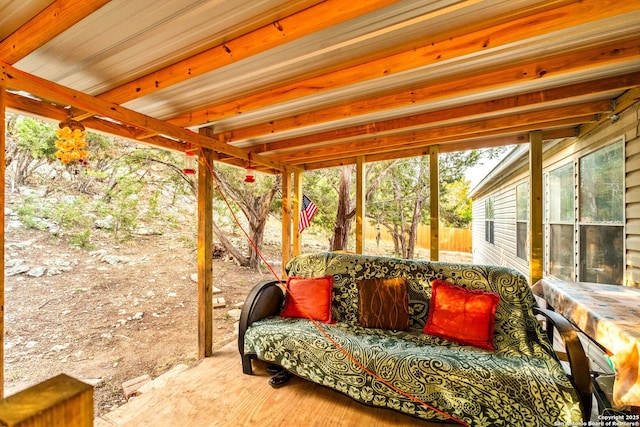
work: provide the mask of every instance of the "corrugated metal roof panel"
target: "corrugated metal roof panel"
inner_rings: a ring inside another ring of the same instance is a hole
[[[0,41],[11,34],[17,29],[26,23],[30,19],[54,1],[52,0],[5,0],[0,2]]]
[[[230,1],[192,0],[135,0],[113,0],[74,26],[72,30],[64,32],[16,64],[21,69],[44,78],[87,93],[95,95],[162,67],[168,65],[273,21],[282,16],[310,5],[311,1],[240,0]]]

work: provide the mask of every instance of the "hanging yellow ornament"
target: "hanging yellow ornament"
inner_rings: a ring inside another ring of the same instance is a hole
[[[55,132],[59,139],[54,143],[58,149],[54,155],[64,164],[77,162],[82,164],[86,164],[86,159],[88,156],[85,127],[80,122],[70,119],[59,123],[59,128]]]

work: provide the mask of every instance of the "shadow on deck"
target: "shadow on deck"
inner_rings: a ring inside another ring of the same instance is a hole
[[[199,363],[178,373],[157,378],[144,393],[95,421],[95,427],[131,426],[186,426],[190,427],[207,426],[259,426],[263,427],[288,425],[303,426],[380,426],[433,427],[447,425],[422,421],[387,409],[375,408],[360,404],[346,396],[332,390],[295,377],[285,386],[276,390],[268,384],[269,374],[265,371],[266,364],[254,360],[254,374],[250,376],[242,373],[241,362],[236,343],[230,343]]]

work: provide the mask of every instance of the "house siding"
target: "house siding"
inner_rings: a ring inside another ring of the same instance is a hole
[[[526,180],[520,179],[509,183],[491,195],[494,199],[495,218],[494,223],[494,244],[485,241],[484,226],[484,205],[486,197],[473,201],[473,257],[474,263],[516,267],[521,271],[528,272],[528,263],[516,256],[516,223],[515,186]],[[475,217],[478,211],[478,218]]]
[[[579,158],[622,139],[624,148],[625,168],[624,250],[625,254],[625,286],[640,287],[640,137],[640,101],[621,113],[616,121],[607,121],[589,133],[580,138],[572,138],[557,142],[546,144],[543,156],[543,173],[545,178],[550,171],[570,163],[577,165]],[[503,167],[503,173],[484,184],[482,183],[472,191],[473,205],[473,263],[492,264],[512,267],[529,276],[529,262],[516,257],[516,230],[515,189],[517,185],[528,180],[528,154],[526,150],[521,149],[519,156],[510,160],[513,164],[508,167]],[[495,215],[495,238],[493,245],[484,240],[484,202],[489,197],[494,197]],[[545,222],[544,235],[548,235],[547,215],[545,211]],[[545,236],[545,260],[549,252],[548,242]],[[544,262],[544,274],[548,275],[548,264]],[[549,189],[545,189],[545,200]]]
[[[640,287],[640,139],[639,135],[640,129],[640,102],[620,116],[621,133],[625,136],[625,167],[626,171],[625,184],[625,237],[626,259],[625,284],[629,286]]]

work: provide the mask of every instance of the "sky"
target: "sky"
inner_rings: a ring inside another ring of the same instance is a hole
[[[465,176],[470,182],[470,189],[473,189],[488,173],[492,171],[495,166],[501,161],[503,157],[507,155],[511,150],[507,150],[503,155],[493,159],[485,159],[482,163],[470,168],[466,171]]]

